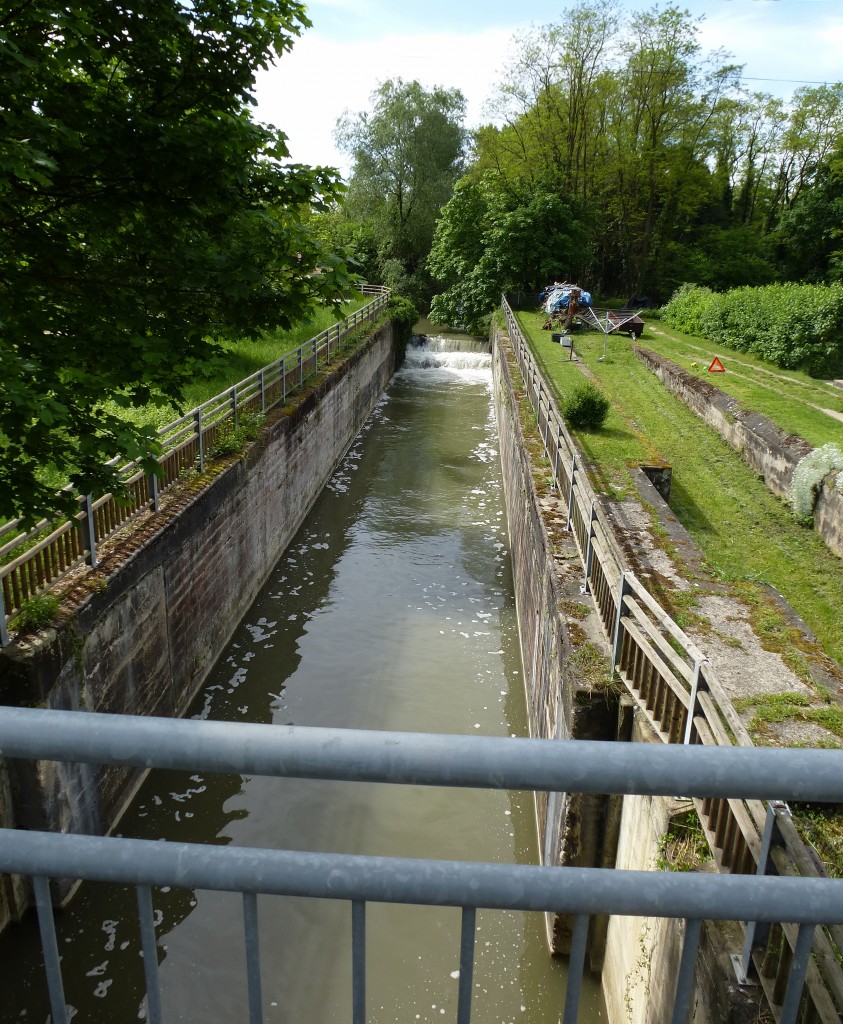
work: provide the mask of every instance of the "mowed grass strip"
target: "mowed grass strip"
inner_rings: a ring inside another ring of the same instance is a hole
[[[606,359],[600,363],[605,341],[598,333],[586,332],[574,336],[577,355],[597,378],[614,406],[602,430],[575,432],[584,453],[594,466],[593,485],[611,498],[634,492],[630,468],[663,460],[674,468],[670,507],[700,547],[714,577],[738,584],[765,582],[778,589],[816,635],[828,655],[843,663],[843,632],[840,627],[840,605],[843,592],[843,561],[832,554],[812,529],[799,525],[789,507],[773,495],[725,441],[668,392],[634,355],[626,335],[606,338]],[[551,343],[550,332],[541,331],[544,314],[518,313],[518,318],[547,378],[561,403],[565,393],[583,380],[582,373],[560,345]],[[651,334],[646,331],[641,343],[648,344]]]
[[[823,381],[817,380],[797,371],[783,370],[754,356],[714,345],[706,340],[682,334],[661,322],[649,323],[641,344],[672,360],[685,370],[708,381],[735,398],[746,408],[766,416],[787,433],[798,435],[816,447],[833,442],[843,445],[843,422],[821,410],[829,410],[843,415],[843,390]],[[725,373],[708,373],[708,367],[715,356],[719,357],[725,368]]]

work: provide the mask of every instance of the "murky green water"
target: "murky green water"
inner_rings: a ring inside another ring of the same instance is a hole
[[[195,717],[307,725],[491,735],[526,735],[526,719],[492,406],[490,358],[482,353],[410,349],[406,363],[240,627],[195,704]],[[536,863],[538,853],[532,795],[159,772],[150,777],[121,826],[121,834],[224,844],[467,860]],[[233,1024],[247,1019],[240,896],[205,892],[155,891],[165,1020]],[[350,909],[347,904],[264,897],[259,902],[265,1021],[295,1024],[327,1024],[350,1020]],[[459,910],[372,906],[368,907],[368,1005],[371,1024],[453,1021],[456,1015]],[[58,920],[67,998],[79,1021],[112,1022],[144,1019],[145,1005],[134,891],[88,886]],[[484,1023],[557,1024],[564,1002],[565,965],[548,956],[542,916],[480,911],[473,1020]],[[28,925],[0,941],[5,980],[0,1021],[43,1021],[49,1013]],[[600,1019],[592,991],[584,1019]]]

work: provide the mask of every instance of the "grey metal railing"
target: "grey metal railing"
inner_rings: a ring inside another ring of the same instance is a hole
[[[158,885],[242,892],[249,1019],[254,1024],[262,1020],[257,895],[270,894],[350,901],[353,975],[352,1022],[366,1021],[365,907],[369,901],[462,907],[457,1024],[470,1024],[476,909],[551,911],[576,915],[564,1022],[577,1021],[589,919],[599,914],[678,918],[686,922],[684,946],[674,992],[672,1018],[675,1024],[688,1019],[702,921],[749,920],[758,935],[784,921],[796,930],[796,953],[788,965],[780,1019],[789,1024],[797,1019],[815,926],[843,924],[843,881],[824,878],[792,878],[489,864],[256,849],[0,829],[0,870],[33,878],[53,1024],[67,1022],[62,973],[48,883],[56,877],[134,885],[137,889],[139,921],[147,988],[147,1019],[154,1024],[163,1021],[152,889]],[[651,745],[412,734],[145,718],[6,707],[0,714],[0,756],[104,764],[175,768],[306,778],[505,789],[758,799],[772,792],[792,800],[843,801],[841,754],[826,750],[719,748],[696,745]]]
[[[567,525],[578,549],[584,570],[583,589],[592,595],[601,625],[612,650],[611,665],[642,713],[665,744],[753,747],[752,740],[720,683],[708,658],[671,618],[631,570],[580,459],[579,452],[510,305],[503,296],[502,305],[510,341],[552,473],[554,486],[567,505]],[[716,862],[721,870],[744,875],[772,870],[782,875],[819,876],[823,874],[799,837],[786,808],[775,815],[775,841],[766,853],[763,839],[770,815],[757,799],[710,796],[693,801]],[[806,997],[816,1018],[826,1024],[838,1024],[843,1012],[843,928],[818,928],[814,937],[813,962],[809,963]],[[782,977],[786,974],[799,937],[793,928],[763,931],[764,948],[753,948],[752,957],[776,1020],[780,1019]],[[745,953],[741,969],[746,973],[750,957]]]
[[[28,600],[49,590],[79,564],[98,565],[98,546],[147,509],[158,510],[160,497],[177,482],[186,470],[203,469],[213,447],[248,414],[263,414],[278,404],[282,404],[321,366],[325,366],[357,327],[376,318],[388,303],[389,289],[376,285],[363,285],[360,291],[371,299],[364,306],[268,365],[157,431],[164,452],[157,460],[161,470],[155,474],[144,473],[137,461],[113,460],[107,464],[118,469],[127,493],[119,497],[109,493],[100,497],[78,496],[79,513],[67,520],[43,520],[27,531],[17,519],[0,527],[0,572],[0,646],[9,644],[8,625]]]

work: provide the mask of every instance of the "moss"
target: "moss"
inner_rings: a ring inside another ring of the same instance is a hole
[[[586,619],[591,613],[591,607],[581,602],[567,599],[560,602],[562,609],[568,617],[582,621]]]
[[[750,732],[763,732],[763,725],[790,721],[812,723],[826,729],[837,737],[843,738],[843,707],[837,704],[828,703],[818,706],[812,704],[810,698],[805,694],[787,692],[742,698],[734,701],[735,708],[739,711],[754,709],[754,716],[750,726]]]

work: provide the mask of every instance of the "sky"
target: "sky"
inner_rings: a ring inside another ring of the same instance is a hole
[[[338,167],[347,176],[350,170],[349,158],[334,147],[333,135],[337,120],[346,111],[354,113],[371,109],[371,93],[386,79],[418,80],[425,87],[459,88],[467,99],[467,128],[489,121],[484,109],[507,63],[514,35],[534,26],[560,21],[566,5],[563,0],[415,0],[315,0],[307,6],[312,24],[272,69],[258,73],[255,117],[276,126],[288,136],[291,158],[297,162]],[[747,87],[786,98],[803,82],[843,81],[843,0],[687,0],[677,5],[702,18],[699,40],[705,52],[722,48],[732,55],[731,62],[743,64]],[[652,8],[650,0],[620,0],[629,12]]]

